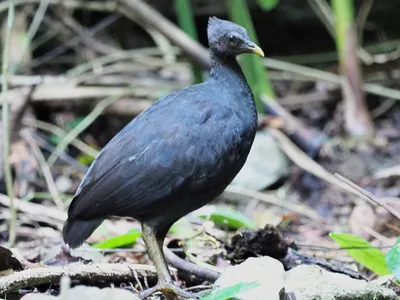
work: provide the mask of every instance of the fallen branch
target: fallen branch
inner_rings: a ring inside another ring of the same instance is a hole
[[[221,274],[218,272],[187,261],[179,257],[175,254],[168,248],[164,247],[164,251],[166,258],[167,262],[172,266],[179,270],[187,273],[188,275],[192,275],[200,279],[215,282]]]
[[[284,121],[283,128],[286,134],[290,135],[293,141],[303,150],[310,156],[313,157],[317,154],[323,143],[327,138],[323,133],[315,129],[305,125],[301,120],[294,116],[287,110],[277,101],[269,101],[263,95],[262,98],[263,102],[269,115],[274,116],[280,117]]]
[[[296,145],[283,133],[279,130],[274,128],[268,128],[268,132],[277,140],[282,150],[297,166],[332,185],[337,187],[344,192],[353,196],[359,197],[359,193],[353,189],[348,186],[343,184],[340,180],[322,166],[315,161],[306,154]]]
[[[59,284],[61,277],[66,276],[70,277],[72,281],[77,282],[83,281],[95,283],[102,281],[116,282],[119,281],[132,281],[136,278],[144,278],[157,279],[157,274],[155,268],[151,266],[135,264],[92,264],[88,265],[76,264],[71,264],[61,267],[48,267],[28,269],[2,278],[0,280],[0,296],[4,296],[8,293],[21,289],[46,284],[50,285]],[[172,269],[171,272],[176,273],[176,270]]]

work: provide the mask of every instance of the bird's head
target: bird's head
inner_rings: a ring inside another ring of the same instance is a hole
[[[217,54],[224,56],[229,56],[234,57],[241,54],[246,53],[254,53],[259,55],[263,57],[264,54],[260,47],[255,44],[250,37],[246,29],[232,22],[224,20],[219,19],[215,17],[210,17],[208,23],[208,40],[210,49]]]

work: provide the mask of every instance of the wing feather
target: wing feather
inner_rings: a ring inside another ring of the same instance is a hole
[[[115,215],[124,215],[129,211],[132,217],[136,217],[151,210],[154,204],[168,197],[180,194],[185,189],[193,189],[198,191],[217,184],[222,179],[220,172],[226,165],[228,160],[234,162],[236,158],[235,147],[239,145],[241,136],[237,135],[227,136],[217,131],[226,126],[231,126],[235,121],[229,107],[219,107],[215,102],[192,99],[199,99],[199,89],[196,90],[196,97],[191,97],[189,88],[184,98],[176,94],[172,94],[160,100],[130,123],[104,147],[99,156],[93,163],[81,184],[70,206],[69,217],[80,219],[87,219]],[[172,100],[177,102],[172,105]],[[220,143],[215,141],[221,139]]]

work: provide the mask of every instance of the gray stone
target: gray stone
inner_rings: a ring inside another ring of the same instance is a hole
[[[250,258],[238,265],[227,268],[218,279],[215,284],[215,289],[219,289],[229,287],[239,283],[258,282],[260,285],[241,293],[234,298],[236,300],[280,300],[281,298],[283,288],[285,272],[282,263],[270,257],[260,257],[258,258]]]
[[[343,274],[329,272],[317,266],[305,265],[300,265],[287,272],[284,285],[286,293],[293,293],[296,300],[389,300],[397,298],[395,292],[389,289],[361,280],[353,279]]]
[[[279,179],[288,174],[289,170],[289,162],[286,156],[282,151],[274,138],[266,132],[257,132],[252,148],[245,164],[233,181],[232,185],[240,186],[246,188],[254,190],[262,190],[274,183]]]

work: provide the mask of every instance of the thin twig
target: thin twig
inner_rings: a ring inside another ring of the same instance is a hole
[[[328,31],[331,35],[333,38],[334,34],[334,19],[333,14],[329,5],[326,1],[322,0],[308,0],[310,6],[314,11],[317,15],[322,23],[323,23]]]
[[[12,71],[11,69],[10,74],[14,75],[18,69],[18,67],[24,56],[29,45],[36,33],[42,21],[49,4],[49,0],[41,0],[38,8],[28,30],[28,32],[25,38],[24,39],[22,48],[23,48],[21,51],[21,55],[13,66]]]
[[[116,61],[126,60],[130,59],[140,63],[143,59],[143,57],[150,57],[151,59],[155,56],[161,55],[160,49],[153,47],[147,47],[138,49],[122,51],[108,55],[98,57],[94,59],[76,66],[66,72],[65,75],[67,77],[74,78],[87,72],[95,68],[99,68]],[[173,51],[175,55],[179,53],[179,48],[174,47],[170,50]]]
[[[36,158],[41,169],[47,185],[49,191],[55,204],[56,204],[57,208],[61,210],[65,210],[65,206],[60,196],[55,183],[50,169],[46,162],[45,158],[43,154],[36,143],[30,135],[25,131],[21,131],[21,135],[30,146]]]
[[[31,120],[23,120],[22,123],[23,125],[32,127],[44,130],[56,135],[61,138],[65,136],[66,136],[67,133],[61,128],[53,124],[46,122],[38,120],[33,121]],[[94,158],[99,154],[99,151],[77,138],[75,138],[71,143],[71,144],[82,152]]]
[[[73,31],[77,35],[78,41],[80,41],[92,49],[101,54],[105,55],[116,52],[120,51],[120,49],[114,47],[106,44],[94,38],[95,33],[100,31],[111,25],[119,19],[120,19],[121,15],[117,14],[112,14],[104,19],[91,29],[87,29],[77,22],[73,17],[59,13],[58,15],[68,29]]]
[[[125,92],[121,92],[119,95],[107,97],[97,104],[93,110],[74,128],[62,139],[55,149],[51,154],[47,161],[50,168],[54,164],[58,157],[60,153],[64,151],[69,144],[82,132],[96,120],[98,116],[102,113],[105,108],[129,92],[130,90],[126,88]]]
[[[9,119],[10,107],[9,100],[7,96],[8,86],[9,64],[9,55],[12,29],[14,24],[15,11],[14,0],[8,0],[8,11],[6,33],[2,62],[2,91],[1,95],[3,107],[2,108],[3,136],[3,154],[4,172],[7,194],[10,199],[14,199],[13,182],[9,157],[10,153],[10,144]],[[16,212],[13,201],[11,201],[10,209],[11,211],[9,234],[9,246],[13,247],[16,237]]]
[[[143,22],[148,26],[158,31],[170,40],[174,44],[180,47],[182,51],[190,55],[192,59],[205,68],[210,68],[211,65],[209,57],[208,51],[197,42],[192,39],[178,27],[145,2],[141,0],[120,0],[119,12],[129,17],[129,11],[131,11]]]
[[[158,31],[148,26],[146,23],[137,21],[137,18],[134,13],[128,12],[124,14],[131,19],[133,21],[138,24],[148,33],[162,53],[164,59],[166,63],[171,63],[176,61],[176,56],[174,52],[172,49],[173,47],[168,39],[162,34]]]
[[[255,200],[277,206],[307,217],[314,220],[321,222],[321,217],[310,208],[305,205],[298,204],[294,203],[289,203],[286,201],[280,199],[276,196],[256,191],[233,185],[229,185],[224,192],[220,197],[223,199],[238,200],[243,200],[247,201],[251,200]]]
[[[297,74],[299,74],[318,80],[326,81],[340,85],[345,80],[344,77],[336,74],[315,69],[291,63],[270,58],[264,59],[264,64],[266,67],[278,70],[291,72]],[[400,100],[400,90],[396,90],[375,84],[369,83],[365,83],[363,86],[363,90],[369,93],[393,99]]]
[[[82,164],[68,154],[64,152],[62,152],[59,157],[59,158],[70,166],[75,168],[81,172],[86,173],[88,169],[88,167]],[[48,140],[48,136],[45,135],[39,132],[35,132],[35,138],[37,142],[39,147],[45,151],[50,153],[55,150],[56,147],[49,143]]]
[[[364,27],[366,22],[369,15],[374,2],[374,0],[364,0],[362,3],[357,16],[356,21],[358,32],[359,43],[361,46],[363,41]]]
[[[395,217],[400,220],[400,212],[399,212],[392,207],[387,204],[379,198],[375,196],[359,186],[342,176],[338,174],[335,174],[335,177],[339,179],[340,181],[344,183],[352,189],[360,196],[368,201],[369,201],[385,209],[386,210]]]
[[[108,12],[112,12],[116,11],[118,5],[118,1],[92,1],[70,0],[66,1],[54,0],[50,0],[50,4],[59,6],[67,8],[78,8],[86,10],[101,11]],[[42,0],[14,0],[16,6],[27,4],[35,4],[40,2]],[[7,3],[2,2],[4,3],[0,3],[0,14],[7,9]]]
[[[376,172],[374,175],[375,178],[380,179],[386,178],[394,176],[399,176],[400,178],[400,164],[398,164],[382,170]]]
[[[78,81],[74,79],[56,75],[55,76],[51,75],[12,75],[14,76],[9,76],[8,81],[9,84],[13,86],[34,86],[42,84],[66,84],[75,85]],[[3,80],[2,76],[0,76],[0,79]]]
[[[94,46],[91,42],[86,40],[86,35],[91,36],[109,26],[119,18],[119,15],[114,14],[102,20],[91,28],[87,30],[89,33],[84,36],[78,35],[64,42],[64,43],[49,51],[42,56],[34,60],[31,64],[33,67],[44,63],[45,62],[49,61],[65,52],[70,48],[75,46],[82,42],[89,46]],[[59,30],[64,31],[63,27]],[[61,27],[64,24],[60,23]],[[50,25],[54,27],[53,23]]]

